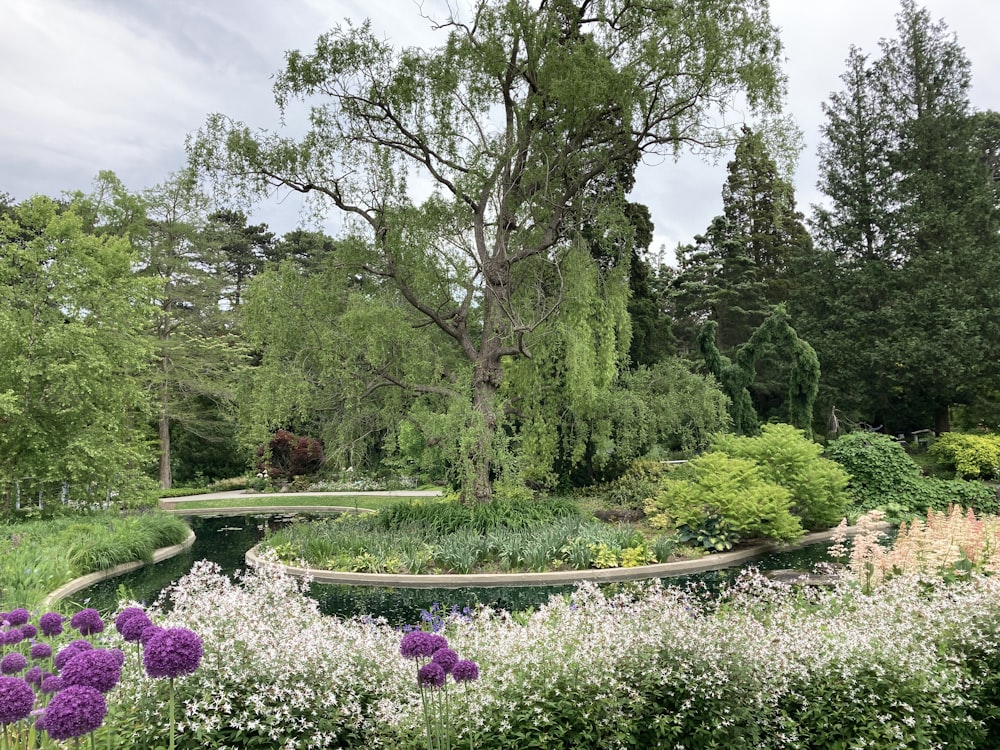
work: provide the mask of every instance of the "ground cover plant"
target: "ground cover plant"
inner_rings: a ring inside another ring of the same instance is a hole
[[[435,626],[454,651],[477,665],[478,680],[449,693],[451,747],[613,749],[663,747],[798,750],[840,748],[995,748],[1000,736],[994,710],[1000,654],[1000,579],[976,575],[949,584],[899,575],[865,594],[849,579],[832,591],[807,591],[748,575],[713,599],[691,589],[636,584],[607,594],[589,583],[521,618],[488,609],[435,619]],[[270,564],[244,574],[236,583],[209,564],[198,564],[149,615],[165,627],[185,627],[199,634],[205,647],[200,669],[177,684],[177,701],[184,709],[177,736],[177,748],[427,748],[427,719],[422,696],[412,661],[401,652],[401,632],[371,617],[347,620],[322,616],[301,583]],[[110,697],[109,720],[124,746],[137,746],[168,731],[161,685],[133,676]]]
[[[850,476],[847,490],[852,500],[847,512],[850,520],[870,510],[882,510],[890,522],[897,522],[924,514],[928,508],[943,511],[953,504],[973,509],[983,514],[996,514],[1000,509],[995,488],[978,481],[949,480],[921,475],[920,469],[899,443],[887,435],[870,432],[855,432],[840,436],[826,447],[826,456],[843,466]]]
[[[156,549],[180,543],[189,535],[190,529],[180,518],[160,513],[146,513],[126,516],[110,511],[81,514],[0,525],[0,607],[30,607],[36,605],[51,591],[81,575],[138,560],[149,561]]]
[[[296,523],[270,534],[262,545],[287,562],[316,568],[381,573],[467,573],[489,571],[533,571],[637,566],[669,559],[676,549],[676,539],[669,533],[651,536],[630,524],[609,524],[584,516],[573,502],[552,497],[545,500],[496,500],[488,505],[467,506],[452,500],[408,500],[390,505],[375,514]]]

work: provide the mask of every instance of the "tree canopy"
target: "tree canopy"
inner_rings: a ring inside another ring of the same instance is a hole
[[[531,357],[534,337],[565,308],[566,263],[579,263],[583,231],[612,243],[634,241],[624,198],[636,166],[645,154],[717,149],[732,137],[715,116],[737,106],[776,109],[782,92],[779,39],[763,0],[657,0],[640,4],[628,0],[478,0],[467,18],[451,17],[435,23],[445,37],[440,47],[398,49],[373,35],[369,24],[339,27],[319,38],[313,53],[290,52],[274,89],[283,113],[299,100],[310,104],[310,131],[299,139],[258,131],[220,115],[212,116],[189,146],[191,162],[226,186],[254,196],[281,187],[317,196],[343,213],[358,253],[343,260],[360,274],[391,282],[422,324],[436,328],[469,363],[468,380],[449,390],[470,404],[465,496],[489,500],[494,444],[503,410],[498,400],[506,360]],[[627,349],[628,330],[618,331]],[[408,388],[430,386],[406,380]]]

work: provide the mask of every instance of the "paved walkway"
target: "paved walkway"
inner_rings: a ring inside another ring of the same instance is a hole
[[[442,494],[440,490],[397,490],[375,491],[340,491],[318,492],[288,492],[254,493],[241,490],[235,490],[186,496],[162,498],[162,500],[169,503],[209,500],[249,499],[286,497],[346,497],[361,496],[384,497],[436,497]]]

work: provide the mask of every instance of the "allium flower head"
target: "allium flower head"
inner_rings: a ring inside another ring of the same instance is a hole
[[[86,636],[102,632],[105,626],[103,621],[98,611],[92,608],[85,608],[75,613],[71,618],[70,623],[71,627],[77,629],[81,634]]]
[[[143,656],[143,664],[148,675],[152,677],[162,677],[173,678],[194,672],[199,666],[203,651],[201,639],[193,632],[184,628],[170,628],[158,633],[146,644]]]
[[[51,694],[56,693],[63,689],[64,685],[61,676],[49,674],[47,675],[43,675],[40,687],[43,694]]]
[[[5,655],[0,661],[0,674],[7,675],[16,675],[25,669],[28,663],[24,655],[18,652],[12,652]]]
[[[75,640],[64,647],[57,652],[54,659],[54,666],[61,670],[74,656],[83,651],[90,650],[94,647],[87,640]]]
[[[452,676],[456,682],[466,682],[478,680],[479,675],[479,670],[478,666],[475,662],[468,660],[459,660],[453,667],[451,672]]]
[[[32,645],[29,652],[32,659],[38,660],[49,659],[52,655],[52,649],[49,644],[40,642]]]
[[[27,682],[20,678],[4,676],[0,678],[0,725],[12,724],[29,716],[34,703],[34,693],[31,687]]]
[[[28,623],[30,618],[30,614],[26,608],[17,608],[7,613],[6,618],[11,625],[20,626]]]
[[[430,658],[438,649],[447,647],[447,640],[442,636],[418,630],[409,632],[403,636],[400,646],[400,653],[405,658]]]
[[[63,623],[64,619],[62,615],[56,612],[49,612],[42,615],[39,621],[39,626],[43,634],[48,637],[52,637],[63,633]]]
[[[125,662],[126,658],[125,653],[120,649],[116,648],[112,648],[107,651],[113,656],[118,663],[119,667],[123,666]]]
[[[93,731],[99,727],[107,713],[107,705],[101,692],[92,687],[81,685],[67,686],[55,695],[49,703],[39,720],[38,724],[55,740],[64,740],[80,736]]]
[[[25,624],[20,627],[21,633],[24,639],[30,639],[35,638],[38,634],[38,629],[34,625],[30,624]]]
[[[30,668],[23,676],[24,680],[35,687],[40,687],[43,676],[43,672],[40,666],[37,665]]]
[[[450,673],[455,665],[459,660],[457,653],[450,648],[442,648],[435,652],[432,657],[433,662],[439,664],[446,674]]]
[[[165,630],[159,626],[153,625],[148,625],[140,632],[139,642],[144,646],[148,644],[151,639]]]
[[[144,629],[153,624],[143,609],[137,607],[125,608],[116,618],[115,623],[116,629],[126,641],[133,642],[139,641]]]
[[[425,687],[438,688],[443,687],[446,677],[445,672],[441,665],[436,662],[432,661],[419,667],[417,678],[418,686]]]
[[[20,628],[15,627],[8,630],[3,633],[3,643],[7,645],[14,645],[21,642],[24,638]]]
[[[121,664],[115,655],[105,649],[93,649],[79,652],[67,662],[60,675],[65,686],[82,685],[88,686],[96,689],[103,693],[107,692],[119,682],[121,674]]]

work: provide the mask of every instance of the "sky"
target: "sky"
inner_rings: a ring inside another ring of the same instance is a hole
[[[135,193],[162,182],[185,164],[184,138],[201,127],[209,113],[221,112],[254,128],[278,129],[281,125],[271,90],[273,74],[282,68],[286,50],[310,50],[319,34],[346,20],[359,23],[371,15],[373,31],[399,46],[435,46],[443,41],[419,15],[443,7],[445,0],[382,0],[378,4],[356,0],[0,0],[0,190],[20,201],[36,193],[56,197],[67,191],[88,190],[99,170],[112,170]],[[789,92],[785,108],[802,132],[804,145],[794,177],[798,205],[806,215],[818,201],[816,152],[823,120],[821,105],[839,89],[851,45],[878,57],[880,39],[895,37],[899,0],[770,0],[772,20],[781,30]],[[648,205],[655,223],[654,249],[663,248],[668,263],[677,244],[689,244],[722,210],[721,191],[730,154],[722,154],[714,165],[692,154],[641,165],[632,199]],[[1000,0],[917,0],[937,20],[943,20],[961,43],[972,65],[971,103],[976,110],[1000,110],[1000,46],[995,39],[1000,23]],[[281,235],[303,220],[299,196],[285,194],[255,208],[250,220],[266,222]],[[323,227],[335,234],[336,221]]]

